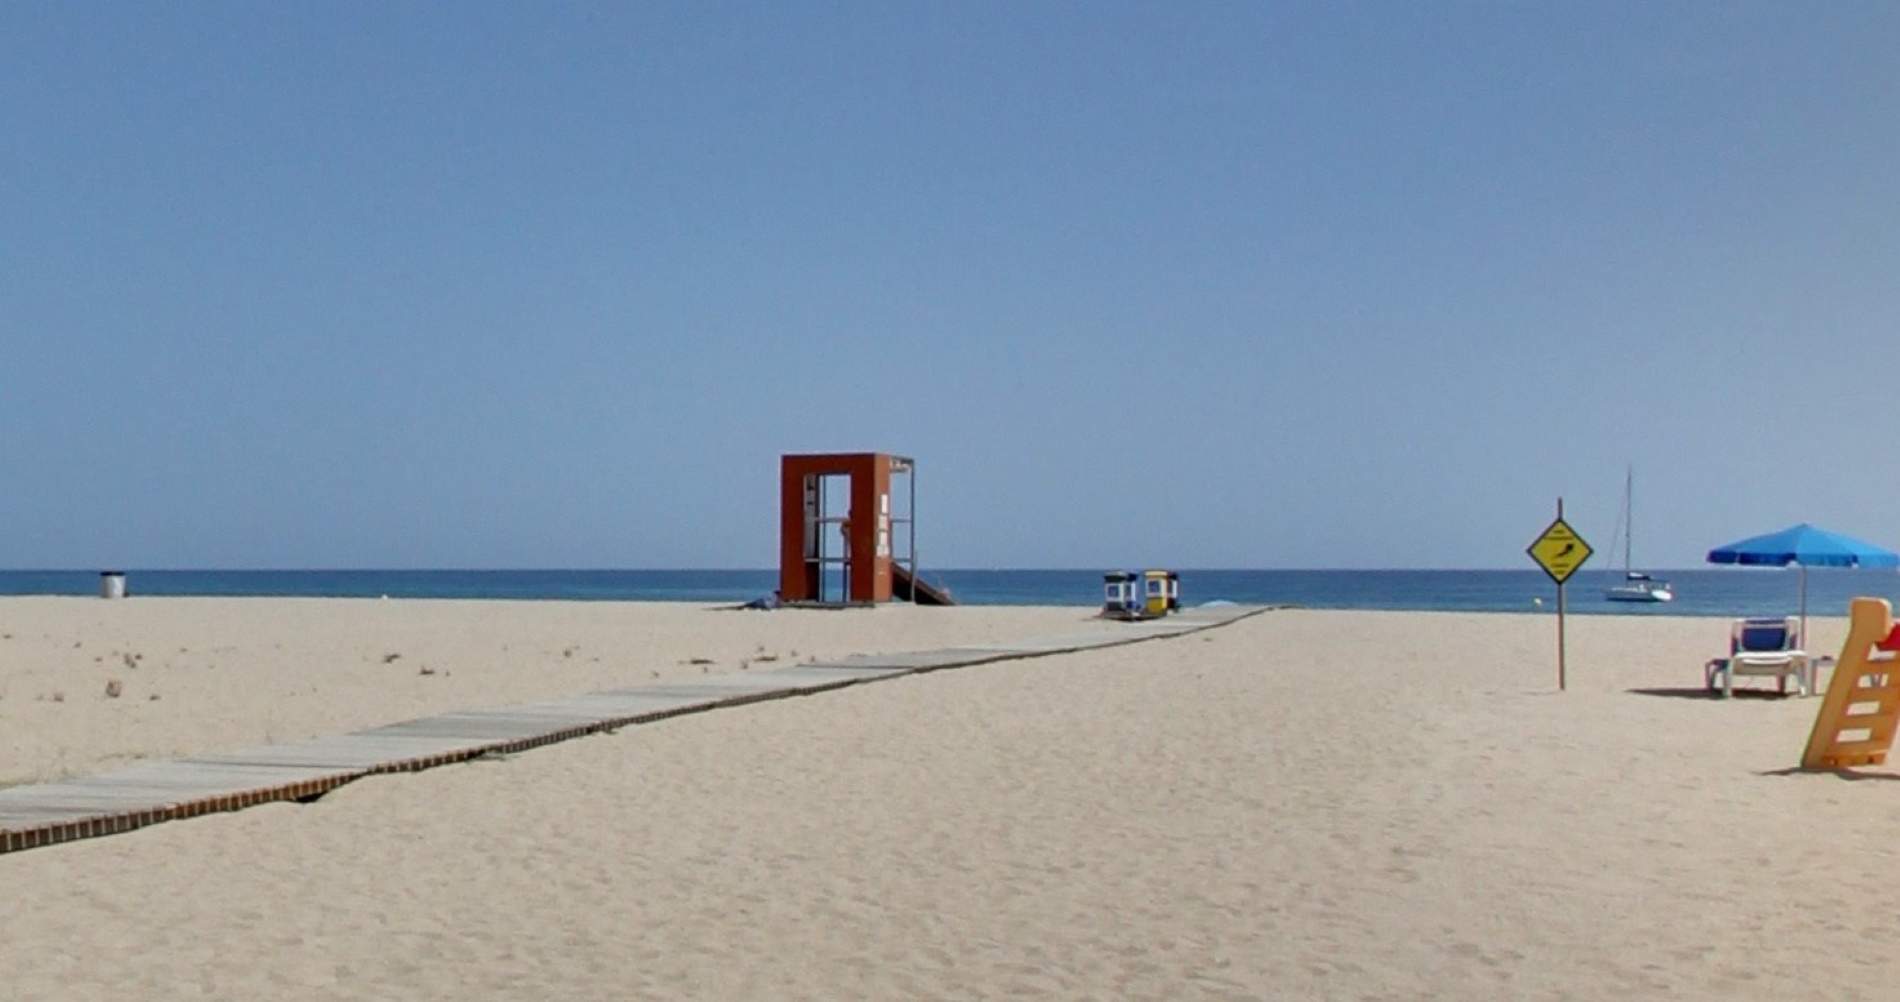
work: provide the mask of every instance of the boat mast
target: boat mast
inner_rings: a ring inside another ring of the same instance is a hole
[[[1625,567],[1626,579],[1631,569],[1631,556],[1633,540],[1633,463],[1626,467],[1625,530]]]

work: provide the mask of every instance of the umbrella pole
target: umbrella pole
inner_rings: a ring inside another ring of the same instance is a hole
[[[1806,650],[1809,642],[1807,616],[1807,577],[1805,564],[1798,564],[1800,571],[1800,608],[1801,630],[1799,641],[1800,649]]]

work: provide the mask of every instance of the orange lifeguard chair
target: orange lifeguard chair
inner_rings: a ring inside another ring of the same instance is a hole
[[[911,458],[880,453],[790,454],[781,457],[781,551],[779,601],[789,604],[832,605],[881,603],[897,598],[922,604],[953,605],[948,594],[917,579],[915,463]],[[909,504],[903,511],[892,510],[892,477],[903,477]],[[900,538],[906,549],[900,554],[896,548]]]

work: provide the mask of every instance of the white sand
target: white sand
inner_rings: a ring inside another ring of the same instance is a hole
[[[308,806],[278,805],[0,857],[7,923],[0,963],[17,998],[987,998],[1894,998],[1900,925],[1880,888],[1897,863],[1890,833],[1900,785],[1780,772],[1795,763],[1818,700],[1685,698],[1727,635],[1720,620],[1573,618],[1571,691],[1554,694],[1549,617],[1280,612],[1196,637],[927,675],[671,720],[478,764],[361,781]],[[527,610],[514,625],[543,659],[561,634]],[[781,612],[795,630],[844,630],[847,620]],[[1816,632],[1836,644],[1843,624],[1830,620]]]
[[[122,601],[74,598],[0,598],[0,786],[102,771],[140,758],[169,758],[346,732],[453,710],[501,706],[669,679],[867,653],[1115,630],[1078,608],[986,607],[923,609],[902,605],[837,611],[751,612],[680,603],[138,598]],[[121,684],[117,699],[105,694],[114,679]]]

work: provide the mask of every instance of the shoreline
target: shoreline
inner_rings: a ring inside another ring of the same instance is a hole
[[[737,606],[768,595],[778,586],[777,574],[763,571],[133,571],[126,582],[132,597],[294,597],[520,601],[655,601]],[[1184,570],[1182,602],[1190,607],[1212,600],[1321,609],[1521,612],[1550,611],[1556,592],[1542,572],[1528,567],[1517,571],[1384,571]],[[1618,580],[1613,573],[1584,570],[1569,584],[1570,613],[1577,616],[1622,615],[1667,617],[1740,616],[1796,609],[1799,592],[1797,577],[1781,570],[1715,567],[1699,571],[1669,572],[1678,594],[1672,603],[1635,606],[1603,600],[1603,590]],[[927,569],[926,577],[949,588],[961,605],[1094,607],[1100,600],[1100,571],[982,571]],[[1809,577],[1811,609],[1844,612],[1851,597],[1863,594],[1883,596],[1900,605],[1900,575],[1863,571],[1816,571]],[[99,592],[97,573],[72,572],[57,580],[28,572],[0,572],[0,595],[91,597]]]
[[[746,609],[741,601],[676,598],[579,598],[568,596],[527,597],[360,595],[198,594],[132,594],[121,598],[103,599],[96,595],[52,593],[38,594],[0,594],[0,617],[4,617],[8,603],[47,602],[82,604],[139,604],[213,602],[264,603],[339,603],[472,606],[477,605],[509,606],[529,609],[553,606],[653,608],[690,610],[709,613],[874,613],[899,609],[923,609],[935,614],[950,610],[1008,610],[1067,613],[1094,617],[1100,610],[1100,604],[1040,602],[1030,603],[979,602],[948,607],[916,605],[901,601],[831,606],[785,606],[770,610]],[[1380,615],[1474,616],[1553,620],[1556,615],[1554,600],[1541,608],[1521,609],[1425,607],[1374,607],[1343,605],[1315,605],[1292,602],[1259,603],[1214,599],[1184,603],[1182,609],[1217,608],[1214,602],[1283,610]],[[1739,613],[1712,611],[1636,611],[1619,603],[1610,609],[1568,607],[1567,616],[1577,618],[1641,621],[1664,620],[1724,621],[1744,617]],[[1825,612],[1810,607],[1809,622],[1847,619],[1846,610]],[[1791,602],[1784,612],[1782,603],[1749,615],[1799,615]]]

